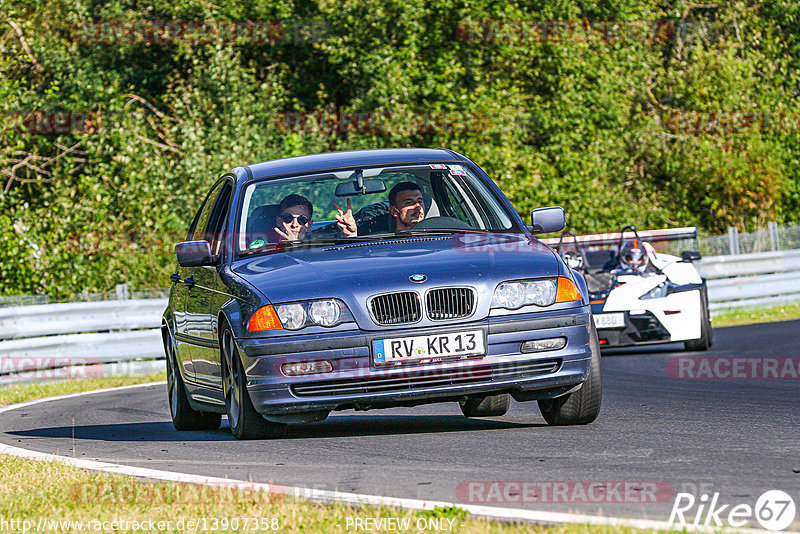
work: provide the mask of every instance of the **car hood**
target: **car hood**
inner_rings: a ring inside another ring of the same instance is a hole
[[[449,285],[466,285],[493,292],[498,282],[507,280],[552,276],[559,274],[558,260],[552,250],[542,243],[519,234],[460,234],[444,236],[417,237],[292,250],[238,260],[231,269],[260,291],[273,303],[332,297],[343,299],[349,304],[364,303],[369,296],[389,291],[414,290],[421,292],[430,288]],[[413,283],[409,277],[416,274],[426,276],[423,283]]]

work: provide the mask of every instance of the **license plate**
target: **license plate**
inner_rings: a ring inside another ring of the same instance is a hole
[[[598,328],[608,328],[625,327],[625,313],[606,313],[604,314],[597,314],[593,315],[595,327]]]
[[[382,339],[373,341],[373,349],[374,361],[376,365],[424,361],[436,361],[455,358],[486,355],[486,350],[484,336],[482,330],[460,332],[422,336]]]

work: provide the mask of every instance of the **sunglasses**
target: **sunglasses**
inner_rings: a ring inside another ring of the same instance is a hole
[[[309,218],[303,215],[296,216],[288,213],[285,213],[279,216],[283,221],[284,223],[288,224],[292,222],[296,218],[300,225],[306,225],[310,220]]]

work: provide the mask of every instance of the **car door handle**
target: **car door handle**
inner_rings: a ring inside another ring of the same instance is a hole
[[[170,275],[170,281],[173,283],[178,283],[182,282],[182,280],[180,276],[176,273],[174,273]]]
[[[191,276],[183,280],[183,282],[186,286],[193,287],[196,283],[193,278]]]

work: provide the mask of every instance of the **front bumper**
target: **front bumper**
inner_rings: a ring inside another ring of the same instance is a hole
[[[588,375],[591,358],[589,339],[590,307],[531,314],[509,315],[478,321],[426,328],[395,329],[382,331],[349,330],[320,334],[237,340],[244,365],[249,392],[255,408],[264,415],[284,415],[347,409],[365,409],[412,405],[460,399],[476,395],[509,392],[518,400],[530,400],[561,395],[580,385]],[[372,341],[389,337],[418,336],[479,329],[485,332],[488,354],[481,358],[377,368],[372,361]],[[333,365],[333,371],[328,373],[286,377],[280,367],[287,362],[327,360]],[[532,353],[520,353],[524,341],[563,336],[568,341],[563,349]]]
[[[667,343],[671,341],[671,336],[669,332],[653,313],[649,312],[642,314],[632,315],[628,312],[625,312],[626,327],[622,328],[597,329],[599,343],[601,348],[610,347],[617,347],[657,343]]]

